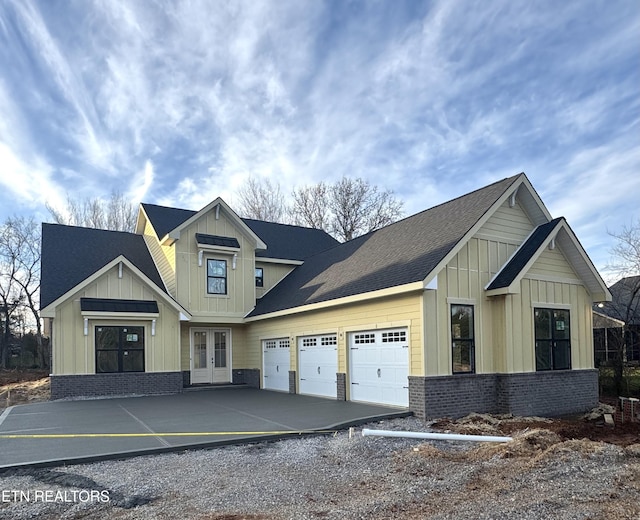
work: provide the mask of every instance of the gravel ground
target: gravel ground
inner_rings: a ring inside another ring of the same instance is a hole
[[[640,519],[640,445],[625,447],[587,441],[563,441],[551,432],[535,430],[516,437],[514,443],[496,445],[363,437],[359,427],[352,439],[345,430],[332,436],[298,437],[277,442],[194,451],[48,469],[25,470],[0,476],[1,489],[0,518],[168,519],[173,518],[210,520],[325,519],[570,519]],[[367,428],[425,431],[425,423],[413,418],[373,423]],[[13,495],[13,491],[29,492],[30,501]],[[34,502],[36,491],[43,495]],[[109,502],[101,502],[108,494]]]

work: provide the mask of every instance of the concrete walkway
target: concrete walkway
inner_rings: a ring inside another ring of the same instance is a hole
[[[290,432],[335,430],[381,418],[408,416],[407,411],[380,406],[244,388],[221,388],[186,392],[173,395],[70,401],[57,401],[17,406],[6,409],[0,417],[0,468],[31,466],[51,466],[181,450],[198,447],[209,447],[290,437]],[[191,436],[163,436],[162,433],[187,433]],[[100,434],[94,437],[86,434]]]

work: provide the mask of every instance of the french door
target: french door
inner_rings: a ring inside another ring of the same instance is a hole
[[[191,330],[191,384],[216,383],[225,383],[231,381],[231,335],[229,329],[212,329],[199,328]]]

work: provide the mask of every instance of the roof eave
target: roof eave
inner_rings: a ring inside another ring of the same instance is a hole
[[[307,312],[361,302],[418,291],[425,291],[423,280],[398,286],[372,291],[330,300],[313,303],[254,316],[249,316],[253,310],[249,312],[245,318],[245,322],[250,322],[257,321]]]

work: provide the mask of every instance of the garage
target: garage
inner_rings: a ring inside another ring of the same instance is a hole
[[[337,398],[337,338],[336,334],[300,337],[298,340],[299,384],[299,393],[308,395]]]
[[[263,358],[263,389],[289,392],[290,347],[290,342],[288,338],[282,338],[278,339],[270,339],[262,341]]]
[[[350,393],[350,400],[406,407],[409,405],[408,384],[409,351],[408,332],[406,328],[398,329],[374,330],[351,333],[349,339]]]

